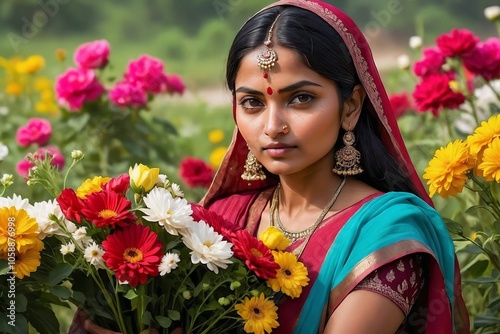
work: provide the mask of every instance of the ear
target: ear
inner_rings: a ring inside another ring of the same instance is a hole
[[[356,125],[362,110],[363,103],[366,96],[366,92],[364,88],[360,83],[354,87],[352,95],[347,99],[344,102],[342,113],[342,126],[344,130],[349,130],[350,127],[351,131]]]

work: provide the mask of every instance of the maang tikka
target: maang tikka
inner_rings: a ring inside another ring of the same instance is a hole
[[[350,176],[359,174],[363,172],[363,170],[360,166],[360,162],[361,156],[360,152],[354,147],[354,144],[356,139],[354,133],[349,128],[343,136],[343,142],[345,146],[339,149],[334,155],[335,163],[335,167],[331,170],[336,174],[344,176]]]
[[[277,21],[281,14],[278,15],[272,24],[268,32],[267,40],[264,41],[265,48],[258,54],[257,59],[257,64],[262,70],[266,71],[272,68],[275,64],[278,58],[276,53],[272,47],[272,36],[274,27]],[[266,72],[264,75],[265,79],[267,77]]]

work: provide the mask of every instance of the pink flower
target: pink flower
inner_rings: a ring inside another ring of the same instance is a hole
[[[129,63],[127,72],[125,74],[125,79],[132,84],[133,84],[149,93],[155,93],[166,92],[168,85],[168,80],[166,75],[163,71],[164,65],[160,60],[143,54],[138,60],[132,61]]]
[[[432,74],[425,77],[422,80],[414,89],[413,96],[419,111],[424,111],[431,110],[436,117],[438,116],[438,111],[443,108],[456,109],[465,101],[465,96],[460,92],[453,91],[450,87],[450,80],[453,80],[454,76],[450,73],[443,73],[441,74]]]
[[[167,76],[168,81],[167,92],[171,94],[177,93],[181,95],[182,95],[185,89],[185,85],[179,75],[171,74]]]
[[[145,91],[138,87],[128,82],[121,82],[116,84],[116,86],[109,91],[109,98],[113,104],[122,107],[126,107],[139,108],[145,106],[147,103],[147,95]]]
[[[102,68],[106,66],[108,62],[108,58],[110,50],[109,43],[105,40],[99,40],[91,42],[80,45],[76,51],[74,56],[74,60],[78,67],[85,69],[89,69]]]
[[[57,78],[56,87],[56,93],[59,104],[64,107],[68,108],[72,111],[76,111],[82,107],[84,102],[95,100],[104,92],[104,88],[98,81],[94,71],[89,69],[74,69],[74,68],[67,71]]]
[[[479,37],[475,36],[472,32],[466,29],[462,29],[460,30],[455,28],[448,34],[444,34],[440,36],[436,39],[436,45],[440,48],[444,55],[449,57],[462,56],[474,48],[479,41]]]
[[[413,70],[416,75],[420,77],[424,77],[432,73],[440,73],[442,65],[445,64],[445,56],[439,49],[434,47],[430,47],[423,50],[423,58],[416,62],[413,67]]]
[[[180,175],[183,180],[187,184],[192,187],[197,187],[199,186],[207,188],[209,187],[212,181],[214,175],[214,171],[210,165],[206,164],[203,160],[191,157],[187,157],[182,160],[180,166]]]
[[[44,160],[47,152],[49,158],[52,157],[51,165],[55,167],[59,170],[63,168],[65,163],[65,159],[61,152],[57,148],[53,146],[43,147],[38,149],[32,156],[35,160]],[[35,165],[25,157],[24,159],[20,161],[16,167],[17,173],[22,176],[27,177],[31,168]]]
[[[16,135],[16,139],[19,145],[25,147],[35,143],[41,146],[47,143],[51,136],[52,132],[52,128],[50,122],[44,119],[36,118],[31,118],[25,126],[18,128]]]
[[[411,108],[413,108],[411,97],[405,92],[402,93],[392,94],[389,98],[392,108],[396,118],[398,118]]]
[[[470,52],[464,57],[464,64],[467,69],[475,74],[483,77],[489,81],[495,79],[500,78],[500,39],[496,38],[490,38],[483,43],[480,43]]]

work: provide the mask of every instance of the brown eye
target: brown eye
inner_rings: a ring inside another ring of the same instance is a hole
[[[241,106],[246,109],[255,109],[263,107],[263,104],[257,99],[252,98],[249,98],[242,100],[240,103]]]
[[[312,95],[308,94],[298,94],[292,99],[291,104],[304,104],[308,103],[312,101],[314,97]]]

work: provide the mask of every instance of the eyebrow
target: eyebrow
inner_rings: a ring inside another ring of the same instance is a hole
[[[307,86],[317,86],[321,87],[321,85],[307,80],[304,80],[288,86],[278,90],[279,93],[286,93]],[[243,86],[238,88],[235,92],[238,93],[245,93],[253,95],[264,95],[262,92],[248,88],[248,87]]]

